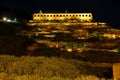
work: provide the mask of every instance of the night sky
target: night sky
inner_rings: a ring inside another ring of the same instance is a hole
[[[2,5],[8,7],[12,9],[15,9],[25,11],[31,14],[31,17],[33,13],[38,12],[40,11],[38,10],[42,10],[44,12],[65,12],[63,11],[67,10],[67,12],[92,12],[95,20],[100,21],[107,22],[111,24],[120,26],[120,13],[119,0],[2,0],[0,1],[0,5]]]

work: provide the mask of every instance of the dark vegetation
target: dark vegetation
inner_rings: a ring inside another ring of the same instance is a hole
[[[99,50],[93,51],[91,50],[82,52],[78,52],[72,51],[74,52],[61,51],[60,49],[56,48],[49,48],[46,46],[41,44],[37,46],[40,46],[31,53],[27,53],[27,55],[36,56],[43,56],[50,57],[54,56],[55,57],[59,57],[67,59],[74,59],[78,60],[89,61],[94,63],[95,62],[100,62],[113,63],[120,62],[119,55],[120,57],[120,54],[116,52],[114,52],[100,51]]]
[[[25,56],[19,57],[4,55],[0,55],[0,72],[0,76],[3,76],[2,80],[4,77],[8,77],[13,79],[15,77],[19,76],[21,78],[20,76],[24,76],[24,80],[28,80],[26,78],[28,75],[30,79],[31,77],[29,76],[34,76],[34,79],[37,79],[41,77],[47,78],[49,78],[44,80],[47,80],[53,77],[58,77],[57,79],[53,79],[55,80],[59,80],[59,79],[59,78],[70,78],[68,79],[73,80],[77,78],[79,80],[81,80],[81,76],[82,77],[84,78],[89,77],[89,78],[85,80],[98,80],[104,78],[105,80],[112,79],[112,66],[111,64],[101,63],[96,63],[86,62],[70,59],[57,58],[55,57],[50,58],[41,56],[42,57],[33,57]],[[95,77],[90,78],[89,75]],[[60,80],[63,80],[65,79],[61,79]],[[98,79],[93,79],[96,78]],[[15,78],[14,80],[16,80]],[[85,75],[87,76],[84,76]]]
[[[0,22],[0,54],[6,54],[13,55],[17,56],[24,55],[25,51],[25,48],[29,45],[33,43],[34,42],[27,37],[25,36],[20,36],[16,35],[18,32],[19,34],[19,32],[21,28],[20,25],[22,24],[17,23],[19,24],[13,23],[8,23]]]

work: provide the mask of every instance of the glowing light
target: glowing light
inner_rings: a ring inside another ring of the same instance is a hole
[[[8,18],[7,22],[11,22],[10,18],[9,20]]]
[[[11,22],[16,23],[17,21],[17,19],[15,17],[13,20],[5,17],[3,17],[3,21],[6,22]]]
[[[68,52],[72,52],[72,49],[67,49]]]
[[[5,17],[3,17],[3,20],[6,21],[8,19]]]
[[[15,18],[14,21],[15,22],[18,20]]]

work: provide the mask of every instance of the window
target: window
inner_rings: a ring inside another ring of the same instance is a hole
[[[56,16],[54,15],[53,15],[54,17]]]
[[[86,16],[87,18],[87,15]]]
[[[80,17],[82,16],[80,15],[79,15]]]
[[[62,16],[61,14],[60,17]]]
[[[74,14],[73,17],[75,16]]]
[[[91,17],[91,15],[88,16]]]
[[[43,16],[46,17],[46,15]]]
[[[43,16],[42,14],[41,17]]]
[[[36,15],[33,16],[36,17]]]
[[[76,17],[78,16],[77,14]]]
[[[67,14],[66,16],[68,16]]]
[[[52,17],[52,15],[49,16]]]
[[[46,16],[49,17],[49,15]]]
[[[81,16],[84,17],[84,15]]]
[[[57,15],[56,15],[57,17],[59,16]]]
[[[62,16],[65,17],[65,15]]]

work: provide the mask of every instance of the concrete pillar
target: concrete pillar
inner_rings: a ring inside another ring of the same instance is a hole
[[[120,80],[120,63],[117,63],[113,64],[113,76],[114,80]]]

